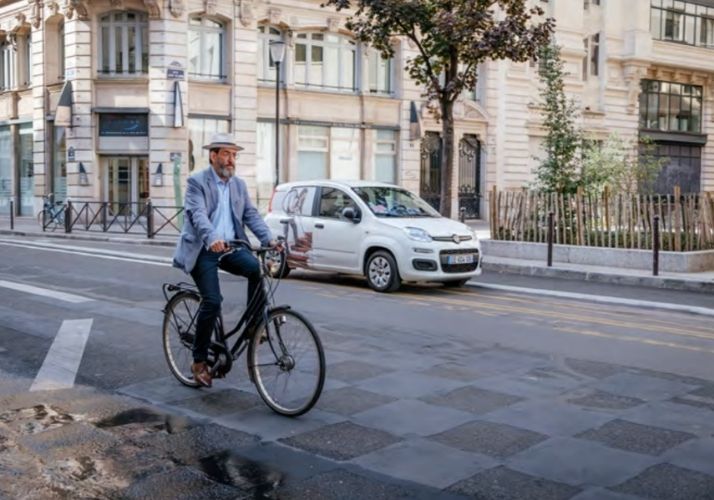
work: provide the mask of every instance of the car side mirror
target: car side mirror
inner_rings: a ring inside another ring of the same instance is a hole
[[[345,207],[341,212],[342,217],[351,221],[356,224],[361,221],[361,215],[359,211],[352,207]]]

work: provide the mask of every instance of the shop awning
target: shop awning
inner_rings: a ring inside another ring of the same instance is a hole
[[[66,81],[62,89],[55,112],[55,116],[54,123],[55,127],[72,127],[72,88],[71,81]]]

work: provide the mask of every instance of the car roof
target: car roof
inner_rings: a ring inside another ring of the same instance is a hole
[[[286,191],[294,187],[311,186],[322,186],[333,187],[350,188],[370,186],[389,187],[401,188],[393,184],[376,181],[360,180],[338,180],[318,179],[320,180],[299,181],[284,183],[277,186],[277,191]]]

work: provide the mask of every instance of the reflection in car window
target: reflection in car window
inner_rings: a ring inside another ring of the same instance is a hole
[[[399,217],[403,218],[416,217],[440,217],[439,213],[432,208],[429,204],[409,191],[399,188],[379,186],[365,186],[353,188],[354,192],[363,200],[374,214],[378,217]]]
[[[285,213],[289,215],[297,215],[310,216],[312,215],[313,203],[316,191],[316,187],[312,186],[299,186],[291,188],[285,196],[282,203],[282,208]]]
[[[341,215],[342,210],[347,207],[352,207],[356,209],[356,205],[349,195],[338,189],[327,187],[323,187],[321,193],[319,213],[319,216],[343,219]]]

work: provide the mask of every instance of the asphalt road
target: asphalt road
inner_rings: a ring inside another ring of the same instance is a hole
[[[294,273],[281,283],[275,298],[303,313],[316,325],[325,346],[328,363],[328,383],[317,407],[296,425],[270,419],[258,401],[245,406],[240,398],[252,393],[242,362],[236,366],[227,384],[213,391],[234,395],[216,407],[201,390],[188,394],[170,378],[161,347],[162,283],[191,279],[169,266],[171,248],[76,241],[2,238],[0,242],[0,358],[3,372],[36,381],[52,344],[64,321],[92,319],[75,384],[119,393],[257,436],[262,442],[370,473],[378,473],[408,490],[416,485],[449,495],[490,495],[476,478],[513,485],[510,494],[533,487],[528,478],[546,482],[549,498],[653,498],[676,486],[684,498],[712,498],[714,471],[703,457],[714,450],[714,395],[714,330],[711,317],[655,309],[515,293],[472,287],[454,290],[435,285],[406,286],[397,293],[382,296],[370,290],[362,279],[325,274]],[[612,296],[714,307],[714,299],[700,294],[619,288],[615,286],[485,275],[481,281]],[[229,322],[245,299],[245,280],[223,275],[224,304]],[[557,460],[541,467],[549,453],[591,460],[579,469],[606,472],[574,478]],[[655,442],[655,450],[611,443],[619,432],[636,442]],[[579,411],[560,423],[554,413],[567,400]],[[74,303],[41,294],[42,289],[91,300]],[[513,448],[486,442],[496,434],[511,443],[534,442]],[[333,431],[342,445],[337,452],[320,438]],[[302,477],[289,459],[277,468]],[[608,462],[620,464],[620,474],[609,470]],[[598,443],[596,452],[582,447],[584,443]],[[367,442],[375,443],[370,449],[351,449]],[[410,462],[415,456],[432,457],[425,462]],[[481,436],[471,445],[465,444],[472,436]]]

